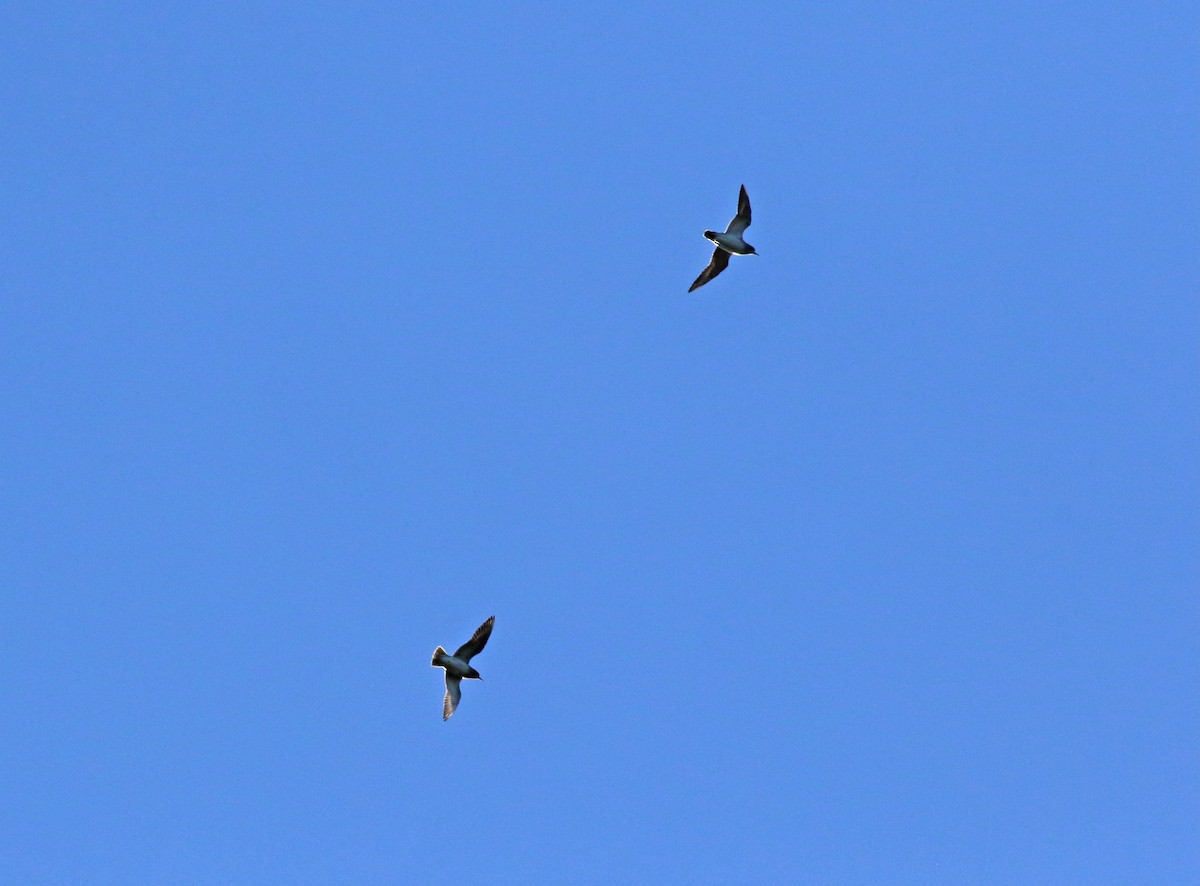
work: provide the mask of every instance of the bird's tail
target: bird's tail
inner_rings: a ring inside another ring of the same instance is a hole
[[[447,654],[443,647],[439,645],[435,650],[432,657],[431,666],[438,667],[436,666],[441,666],[441,658],[446,656]]]

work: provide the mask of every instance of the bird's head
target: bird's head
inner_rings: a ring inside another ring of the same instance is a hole
[[[754,255],[759,255],[754,247],[747,244],[747,245],[749,249],[749,253],[747,254]]]
[[[465,673],[465,677],[469,679],[477,679],[482,680],[482,677],[478,671],[471,667],[466,675]]]

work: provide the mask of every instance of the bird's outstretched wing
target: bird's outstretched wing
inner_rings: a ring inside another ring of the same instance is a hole
[[[751,208],[747,193],[743,183],[740,190],[737,215],[731,220],[725,232],[730,233],[740,236],[751,223]]]
[[[443,717],[444,721],[449,719],[456,709],[461,699],[461,677],[453,676],[448,671],[445,678],[446,690],[443,707]]]
[[[495,617],[493,615],[477,629],[471,638],[455,652],[455,657],[467,662],[484,648],[492,632]]]
[[[691,292],[708,282],[719,274],[728,266],[729,260],[729,253],[717,246],[714,252],[709,264],[701,273],[687,291]]]

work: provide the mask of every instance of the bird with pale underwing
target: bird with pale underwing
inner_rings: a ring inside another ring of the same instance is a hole
[[[445,683],[446,689],[443,705],[443,719],[448,720],[455,711],[461,699],[461,680],[466,679],[483,679],[478,671],[469,664],[471,659],[483,650],[492,632],[495,617],[491,616],[477,629],[469,640],[457,649],[453,655],[448,654],[440,644],[433,653],[431,666],[445,668]]]

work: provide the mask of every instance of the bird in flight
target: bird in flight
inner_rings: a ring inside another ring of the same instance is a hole
[[[478,671],[469,665],[471,658],[483,650],[492,632],[495,617],[491,616],[477,629],[469,640],[457,649],[452,657],[439,645],[433,653],[431,666],[444,668],[446,690],[443,706],[443,720],[448,720],[457,708],[461,697],[461,679],[483,679]]]
[[[692,292],[718,275],[728,266],[730,254],[747,255],[757,255],[756,249],[743,239],[743,233],[751,222],[751,208],[745,186],[741,185],[737,214],[729,223],[724,233],[719,233],[709,230],[704,231],[704,237],[716,244],[716,248],[708,265],[697,278],[688,291]]]

